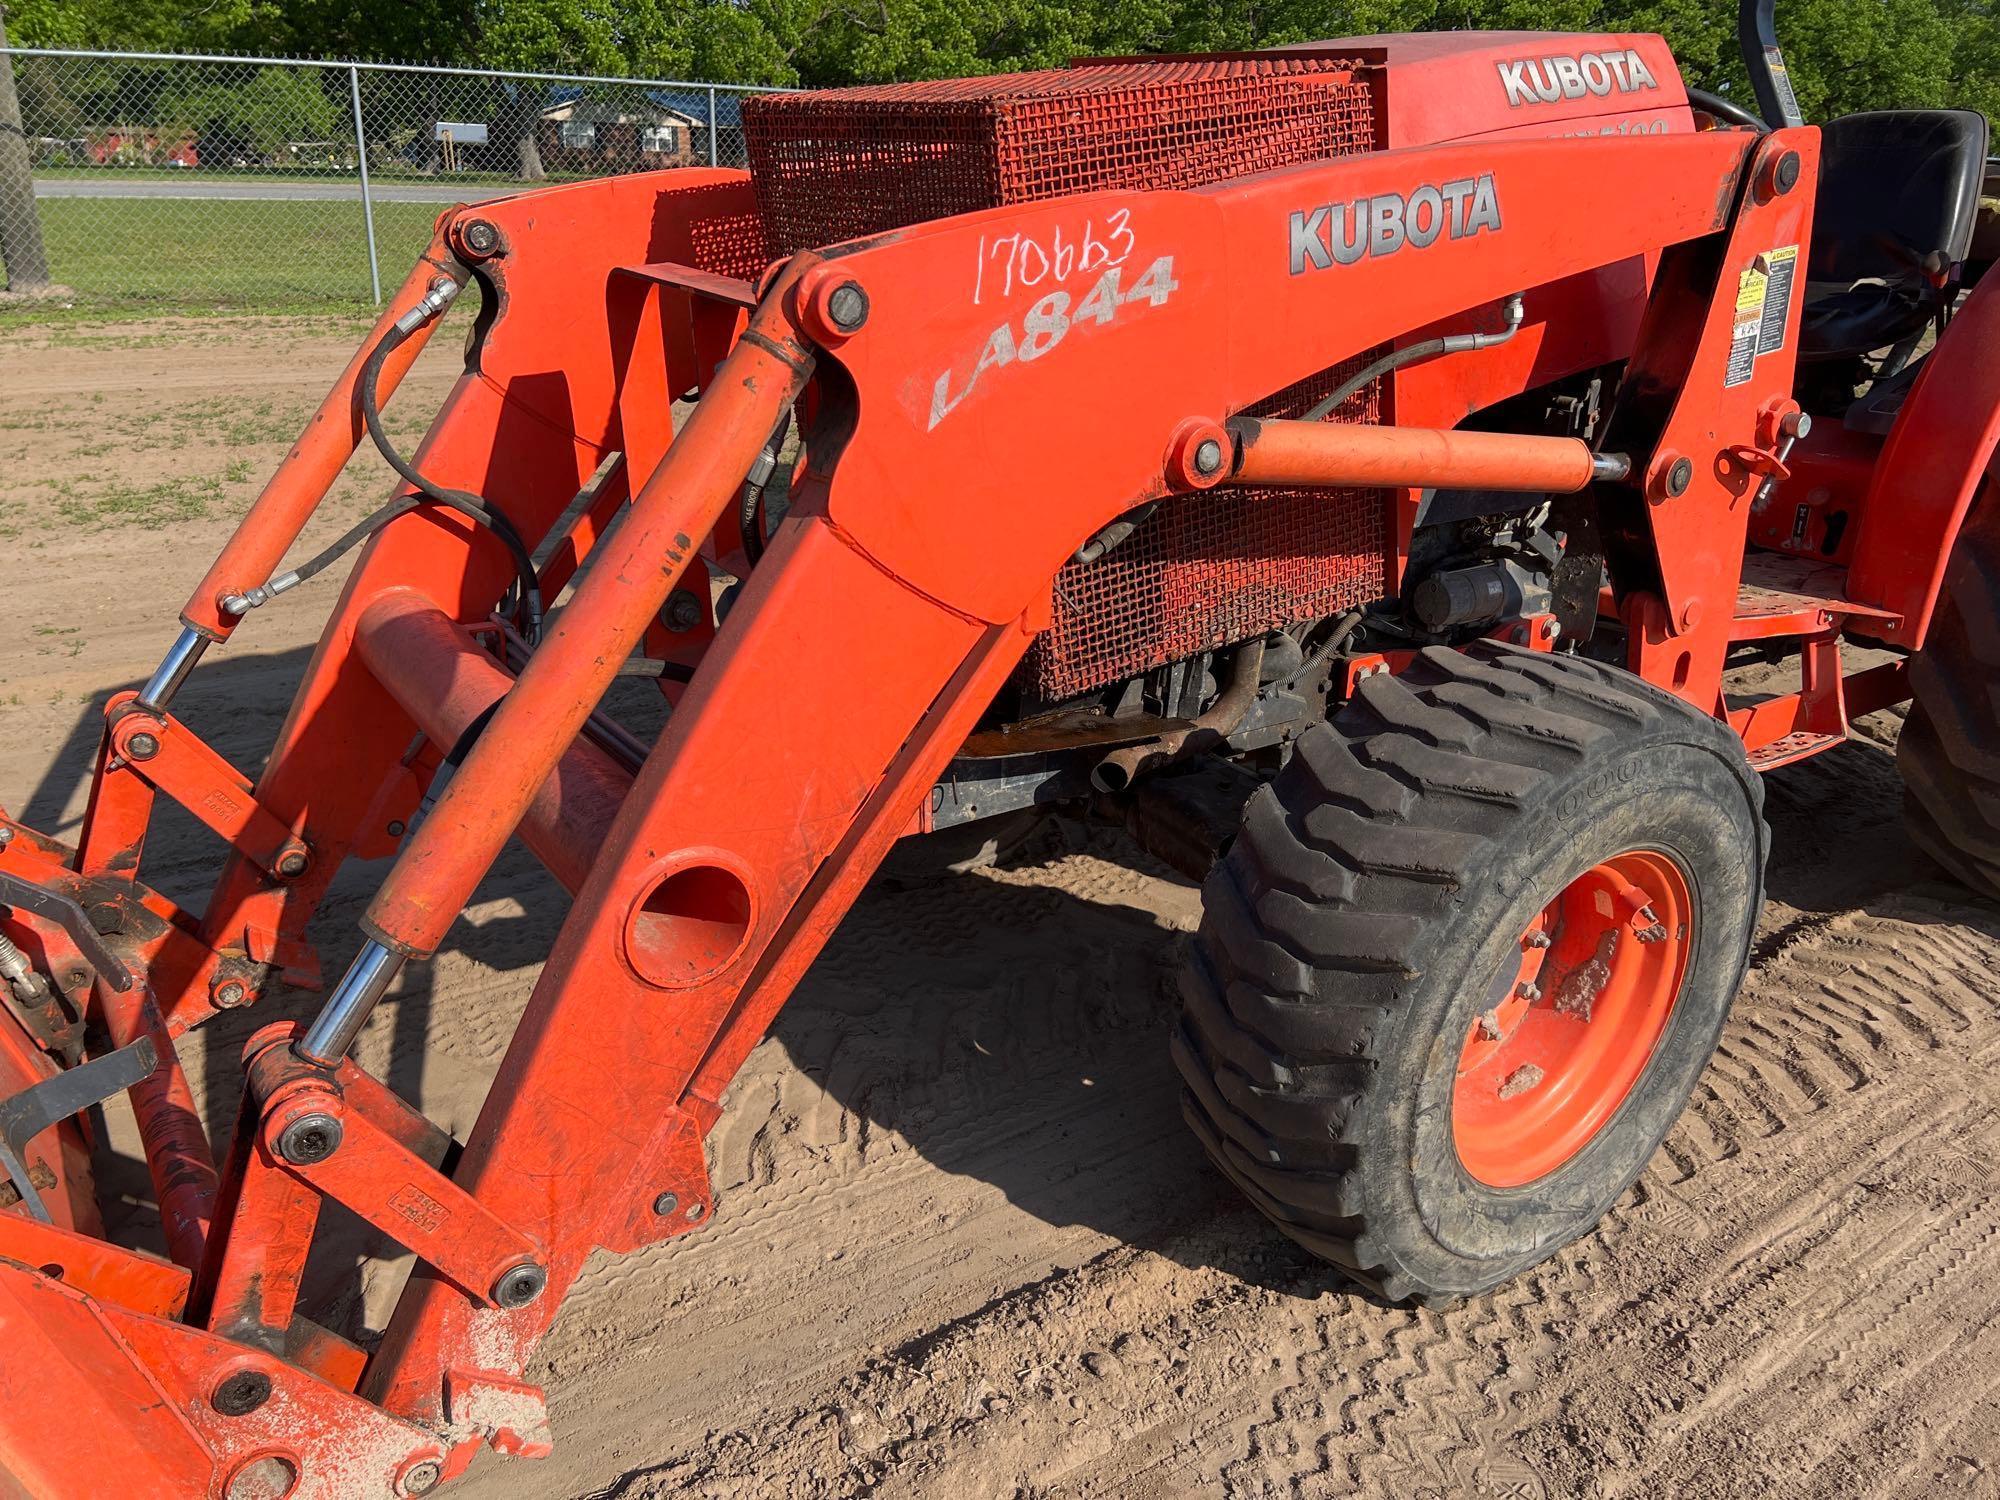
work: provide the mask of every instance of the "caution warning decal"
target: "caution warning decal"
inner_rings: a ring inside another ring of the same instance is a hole
[[[1799,248],[1793,244],[1762,253],[1740,274],[1733,318],[1725,387],[1739,386],[1750,381],[1757,357],[1780,350],[1785,346],[1790,305],[1797,272]]]
[[[1734,387],[1748,382],[1752,375],[1764,318],[1769,276],[1761,267],[1761,259],[1740,274],[1725,381],[1725,387]]]

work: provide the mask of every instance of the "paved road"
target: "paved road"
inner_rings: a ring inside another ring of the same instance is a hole
[[[65,178],[35,179],[34,187],[39,198],[144,199],[250,201],[359,201],[359,183],[345,180],[282,182],[160,178],[156,180]],[[376,202],[421,203],[479,202],[521,190],[513,185],[482,183],[435,184],[373,183],[370,192]]]

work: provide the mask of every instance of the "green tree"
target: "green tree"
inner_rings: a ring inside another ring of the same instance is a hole
[[[235,161],[283,160],[289,147],[301,142],[326,142],[353,129],[341,109],[326,96],[321,72],[272,66],[258,69],[247,81],[198,82],[200,74],[178,73],[162,92],[156,104],[154,124],[185,129],[196,137],[204,160],[213,166]]]

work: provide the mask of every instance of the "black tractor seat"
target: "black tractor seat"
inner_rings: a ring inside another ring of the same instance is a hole
[[[1800,341],[1803,359],[1850,358],[1917,337],[1954,294],[1958,268],[1970,252],[1986,163],[1988,128],[1984,115],[1972,110],[1871,111],[1841,117],[1822,126],[1822,157]]]

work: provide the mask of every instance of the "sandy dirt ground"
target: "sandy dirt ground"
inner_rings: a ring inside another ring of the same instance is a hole
[[[742,1073],[709,1150],[720,1210],[709,1228],[656,1251],[589,1267],[531,1372],[549,1391],[559,1448],[540,1465],[482,1458],[454,1493],[474,1497],[1376,1495],[1402,1497],[2000,1495],[2000,913],[1946,883],[1912,851],[1899,826],[1893,715],[1878,715],[1847,748],[1769,778],[1776,851],[1754,965],[1715,1061],[1657,1159],[1599,1231],[1496,1295],[1439,1312],[1386,1307],[1350,1291],[1239,1204],[1183,1129],[1165,1047],[1175,947],[1197,919],[1198,893],[1109,832],[1057,829],[1009,867],[869,891]],[[0,795],[45,830],[74,830],[103,694],[142,678],[170,637],[178,604],[359,333],[309,324],[233,322],[0,333],[0,547],[11,597],[0,669]],[[567,902],[526,856],[507,857],[436,961],[409,975],[363,1036],[359,1058],[461,1136],[469,1127]],[[268,746],[332,589],[322,582],[261,613],[182,695],[182,715],[245,767]],[[351,1230],[315,1262],[313,1296],[321,1319],[359,1338],[380,1327],[408,1259]],[[312,1009],[312,996],[281,994],[188,1040],[184,1057],[216,1133],[234,1116],[236,1051],[255,1024]],[[198,900],[216,851],[187,819],[164,818],[148,853],[160,885]],[[330,972],[345,964],[378,867],[344,873],[316,931]],[[124,1201],[119,1232],[145,1238],[150,1192],[127,1137],[102,1178]],[[431,351],[406,389],[398,430],[414,432],[452,377],[449,351]],[[358,461],[314,533],[330,535],[383,492],[380,465]]]

